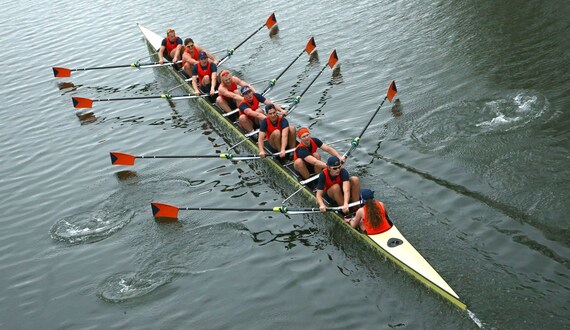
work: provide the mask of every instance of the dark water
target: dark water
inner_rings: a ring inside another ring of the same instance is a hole
[[[212,51],[233,47],[257,28],[274,9],[281,29],[274,38],[260,32],[240,49],[226,65],[249,82],[273,78],[299,53],[309,36],[315,35],[321,63],[311,64],[304,57],[285,74],[269,97],[279,99],[298,94],[322,66],[332,48],[338,49],[342,71],[333,78],[328,70],[317,81],[290,120],[297,125],[307,125],[325,142],[355,136],[380,102],[391,79],[397,80],[400,108],[385,106],[365,135],[347,168],[382,197],[402,232],[456,290],[486,329],[558,329],[570,327],[569,173],[569,7],[562,2],[373,2],[240,2],[234,3],[178,2],[158,5],[154,2],[29,1],[4,3],[0,23],[6,52],[1,66],[2,94],[0,117],[2,232],[0,236],[0,328],[341,328],[454,329],[477,328],[473,320],[319,216],[295,217],[256,213],[185,212],[178,223],[155,223],[148,206],[152,199],[183,206],[215,206],[234,207],[276,205],[292,192],[264,177],[260,167],[245,163],[232,164],[225,161],[139,160],[133,168],[111,167],[108,151],[121,151],[136,154],[202,154],[226,151],[227,141],[191,102],[140,101],[96,103],[93,109],[75,111],[70,99],[73,94],[92,98],[155,95],[177,86],[165,70],[112,70],[72,74],[72,79],[54,80],[50,66],[82,67],[130,63],[149,56],[136,25],[137,21],[161,34],[169,26]]]

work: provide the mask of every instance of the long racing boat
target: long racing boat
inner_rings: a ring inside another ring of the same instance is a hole
[[[460,300],[458,295],[439,274],[400,232],[395,224],[387,231],[376,235],[366,235],[354,229],[338,214],[331,212],[322,215],[339,223],[355,237],[381,253],[400,267],[453,304],[462,310],[466,310],[466,304]],[[243,149],[256,154],[259,152],[256,142],[247,136],[243,130],[238,126],[218,107],[205,98],[194,98],[194,102],[203,109],[209,121],[217,127],[223,127],[228,134],[226,138],[237,141],[244,141],[241,145]],[[300,177],[293,168],[292,164],[284,164],[269,157],[260,161],[264,163],[277,182],[287,183],[292,187],[299,190],[306,198],[316,202],[316,198],[310,186],[303,184]],[[151,51],[155,55],[160,47],[163,37],[139,24],[138,25]],[[185,77],[170,65],[164,69],[169,70],[174,78],[190,93],[194,92],[190,82],[189,84]],[[161,216],[160,203],[153,206],[153,212],[156,217]]]

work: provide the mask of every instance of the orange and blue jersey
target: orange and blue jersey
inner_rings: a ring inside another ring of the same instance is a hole
[[[249,108],[254,111],[255,111],[259,108],[259,104],[265,102],[266,98],[260,94],[258,93],[253,93],[253,97],[251,105],[245,98],[242,101],[239,105],[239,107],[240,115],[245,113],[244,111],[248,108]],[[247,116],[251,119],[254,119],[254,117]]]
[[[181,38],[177,36],[175,36],[175,40],[172,43],[168,37],[163,39],[161,43],[161,46],[164,46],[166,49],[167,54],[170,54],[172,50],[174,50],[178,45],[182,45],[183,43]]]
[[[308,156],[314,154],[317,150],[317,149],[321,147],[323,143],[320,139],[316,138],[311,138],[310,143],[310,147],[305,146],[303,143],[299,143],[296,148],[294,152],[294,160],[301,158],[303,159]]]
[[[261,120],[259,131],[261,132],[265,132],[266,134],[265,138],[268,140],[272,133],[276,130],[277,130],[281,131],[289,126],[287,119],[282,117],[283,116],[278,116],[277,123],[273,124],[269,118],[267,116],[262,122]]]
[[[326,191],[335,184],[339,184],[342,188],[342,182],[349,181],[350,177],[348,171],[342,167],[339,174],[340,175],[332,177],[330,174],[327,167],[319,175],[316,190],[322,190]]]
[[[195,64],[192,69],[192,75],[194,76],[198,76],[198,83],[201,84],[203,77],[211,75],[213,72],[217,72],[217,65],[211,62],[209,60],[206,66],[207,67],[202,67],[200,63]]]

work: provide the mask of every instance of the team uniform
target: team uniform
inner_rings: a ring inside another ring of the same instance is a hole
[[[179,45],[183,44],[182,40],[180,37],[176,36],[174,42],[171,42],[169,38],[164,38],[161,43],[162,44],[160,45],[165,47],[165,53],[167,53],[162,56],[170,61],[174,60],[173,59],[170,54]]]
[[[266,98],[262,95],[258,93],[253,93],[253,97],[251,105],[245,98],[244,98],[242,102],[239,104],[239,108],[240,116],[245,115],[253,122],[255,127],[255,118],[247,115],[244,111],[248,108],[249,108],[254,111],[255,111],[259,108],[259,104],[263,104],[266,100]]]
[[[198,77],[198,86],[201,92],[205,94],[209,94],[211,89],[211,84],[203,85],[202,86],[202,81],[203,77],[208,76],[210,76],[213,72],[217,72],[217,65],[212,62],[208,61],[208,63],[205,68],[201,66],[200,63],[195,64],[192,69],[192,75]]]
[[[287,119],[279,115],[277,122],[275,125],[267,118],[261,121],[259,131],[265,133],[265,144],[264,142],[265,147],[273,153],[277,152],[269,143],[268,141],[272,133],[276,130],[283,131],[284,129],[288,129],[289,125]]]
[[[390,220],[382,202],[376,201],[375,202],[377,205],[380,212],[381,218],[381,223],[375,229],[369,222],[367,216],[367,208],[365,204],[363,207],[364,215],[362,220],[363,220],[366,230],[366,234],[371,235],[378,234],[386,231],[392,227],[392,224]]]
[[[237,104],[234,98],[225,96],[220,94],[220,95],[227,103],[230,108],[231,109],[235,109],[237,108]],[[233,92],[237,89],[238,89],[238,85],[233,81],[231,81],[231,85],[229,86],[224,85],[226,84],[220,83],[220,86],[219,84],[218,89],[222,86],[224,86],[228,91]]]
[[[339,184],[342,190],[343,182],[350,180],[350,176],[347,170],[343,168],[340,169],[339,175],[334,177],[330,175],[328,168],[325,168],[319,175],[316,190],[323,190],[323,198],[331,205],[336,205],[336,203],[333,199],[329,197],[327,193],[326,193],[329,188],[335,184]]]
[[[304,143],[299,143],[296,148],[293,155],[294,160],[300,158],[304,160],[307,156],[314,154],[317,150],[319,148],[323,145],[323,143],[320,139],[316,138],[311,138],[310,145],[312,146],[308,147],[303,144]],[[306,163],[307,169],[308,169],[310,173],[314,173],[314,167],[312,164]]]

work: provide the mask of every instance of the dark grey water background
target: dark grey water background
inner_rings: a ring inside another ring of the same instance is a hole
[[[264,30],[241,48],[227,65],[248,81],[274,78],[314,34],[322,63],[312,65],[304,58],[290,69],[269,97],[279,99],[300,92],[317,72],[332,49],[337,48],[341,63],[341,75],[333,79],[327,70],[306,95],[291,122],[311,126],[315,135],[327,141],[355,136],[381,100],[391,79],[397,80],[402,107],[398,112],[385,107],[371,126],[347,168],[382,197],[400,229],[460,295],[487,329],[558,329],[570,327],[569,218],[570,41],[569,6],[563,2],[519,1],[435,2],[413,1],[308,2],[304,1],[173,2],[27,1],[4,3],[0,18],[4,54],[1,67],[0,194],[2,209],[0,243],[0,327],[4,329],[61,328],[344,328],[451,329],[476,328],[475,322],[404,273],[325,221],[324,216],[292,217],[255,213],[183,213],[178,224],[155,224],[148,202],[158,200],[178,205],[227,206],[277,205],[290,191],[281,191],[255,167],[222,161],[157,160],[138,161],[131,173],[110,165],[108,151],[122,151],[137,154],[199,154],[226,150],[223,134],[213,129],[191,102],[176,101],[173,107],[160,100],[98,104],[90,111],[74,111],[69,97],[76,95],[95,98],[159,94],[176,85],[164,70],[113,70],[73,74],[72,79],[54,80],[50,66],[82,67],[129,63],[149,55],[135,22],[160,32],[171,27],[213,51],[232,47],[257,28],[275,9],[281,32],[271,39]]]

